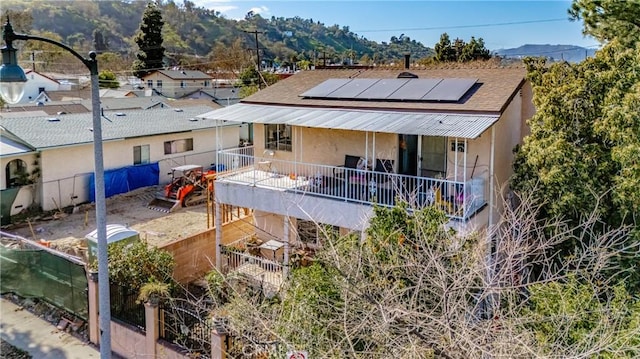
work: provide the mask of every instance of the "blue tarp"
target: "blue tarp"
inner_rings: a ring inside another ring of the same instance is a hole
[[[159,182],[159,167],[158,163],[152,163],[150,164],[137,165],[111,170],[105,171],[105,197],[110,197],[114,195],[127,192],[142,187],[157,185]],[[95,190],[94,173],[92,173],[89,179],[89,202],[95,202]]]

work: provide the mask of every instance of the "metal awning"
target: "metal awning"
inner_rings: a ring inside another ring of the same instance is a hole
[[[284,124],[307,127],[389,133],[450,137],[473,139],[478,137],[499,119],[499,115],[483,115],[444,113],[437,113],[373,110],[339,109],[328,109],[297,107],[262,105],[240,103],[203,114],[197,117],[205,119],[243,123]]]

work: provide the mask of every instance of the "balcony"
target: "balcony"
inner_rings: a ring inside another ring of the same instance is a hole
[[[441,209],[452,219],[465,221],[485,206],[485,178],[475,178],[465,181],[459,181],[426,177],[409,176],[392,173],[356,169],[308,163],[277,160],[266,151],[264,156],[255,156],[251,146],[220,151],[218,155],[218,163],[224,165],[227,171],[218,174],[217,182],[258,187],[275,191],[310,196],[366,206],[378,205],[391,208],[399,201],[405,201],[413,208],[418,209],[432,205]]]

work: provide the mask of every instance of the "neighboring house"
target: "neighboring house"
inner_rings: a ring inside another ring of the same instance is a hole
[[[236,104],[240,102],[240,95],[239,97],[240,87],[215,87],[210,90],[198,90],[192,93],[185,96],[185,98],[198,99],[210,99],[215,102],[220,106],[225,107]]]
[[[401,199],[416,207],[434,205],[444,210],[451,219],[449,225],[462,231],[483,230],[497,223],[507,189],[503,187],[512,173],[513,147],[520,143],[526,131],[526,120],[534,114],[531,87],[525,79],[525,70],[518,68],[475,69],[388,70],[321,70],[303,71],[245,98],[238,104],[205,114],[200,117],[225,123],[253,123],[253,156],[241,148],[219,152],[219,162],[237,170],[218,175],[215,185],[216,206],[227,205],[252,208],[258,236],[278,241],[281,247],[317,244],[320,236],[315,224],[324,224],[342,234],[353,232],[364,233],[373,214],[373,203],[391,207]]]
[[[2,137],[3,151],[0,157],[0,164],[7,174],[0,180],[0,189],[4,190],[12,186],[13,169],[19,167],[30,173],[37,166],[41,175],[37,182],[33,200],[39,203],[45,211],[85,202],[89,200],[89,179],[94,170],[92,113],[68,115],[12,118],[2,118]],[[104,167],[106,171],[130,166],[157,162],[159,167],[159,183],[169,182],[170,168],[178,165],[193,164],[209,167],[215,162],[215,149],[236,147],[238,143],[240,127],[236,124],[224,127],[217,127],[215,121],[199,120],[195,117],[214,108],[206,105],[180,109],[159,109],[113,112],[104,112],[102,116]],[[30,198],[12,203],[11,214],[15,214],[32,203]],[[5,145],[15,149],[5,153]],[[20,166],[11,165],[19,160]],[[106,182],[107,192],[110,184]],[[34,165],[36,157],[38,164]]]
[[[85,113],[90,112],[90,107],[85,107],[84,105],[70,102],[56,102],[54,103],[49,103],[45,105],[31,105],[27,106],[23,105],[9,105],[7,108],[0,110],[0,118],[14,117],[19,116],[25,116],[25,114],[32,113],[31,116],[37,116],[35,112],[45,115],[67,114],[78,113]]]
[[[143,77],[142,81],[148,89],[153,89],[164,96],[176,99],[198,90],[205,89],[212,89],[212,77],[200,71],[188,70],[156,70]]]
[[[22,104],[31,103],[35,103],[39,97],[43,92],[50,91],[55,91],[59,90],[60,86],[59,82],[52,78],[32,70],[27,70],[25,74],[27,78],[24,89],[24,93],[19,103]]]

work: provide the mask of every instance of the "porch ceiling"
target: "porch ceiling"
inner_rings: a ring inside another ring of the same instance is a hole
[[[278,124],[286,124],[306,127],[404,134],[466,138],[473,139],[478,137],[499,119],[499,115],[483,115],[444,113],[436,113],[372,110],[336,109],[326,109],[248,104],[241,103],[203,114],[197,117],[206,119],[245,123]]]

